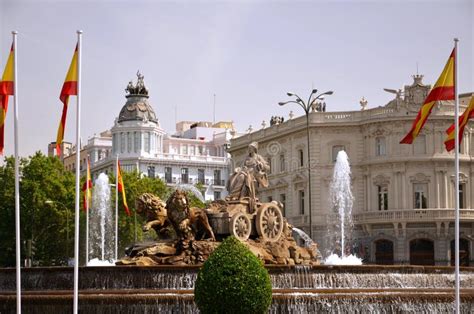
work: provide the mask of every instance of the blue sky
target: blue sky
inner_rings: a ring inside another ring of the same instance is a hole
[[[46,151],[48,143],[55,140],[62,107],[58,97],[75,46],[77,29],[83,29],[82,139],[111,127],[125,101],[124,89],[139,68],[144,75],[146,84],[150,91],[150,100],[163,128],[170,132],[174,131],[176,107],[178,120],[213,120],[213,94],[216,94],[216,120],[233,120],[238,130],[243,132],[251,123],[255,128],[273,115],[287,116],[291,109],[298,115],[303,113],[296,107],[279,107],[276,103],[287,99],[285,91],[293,91],[306,97],[313,86],[321,91],[334,90],[334,94],[326,99],[328,111],[360,110],[359,100],[364,96],[372,107],[384,105],[393,97],[382,88],[401,88],[405,84],[411,84],[418,63],[419,73],[425,75],[424,82],[431,85],[437,79],[452,49],[454,37],[459,37],[459,92],[473,92],[473,34],[474,6],[470,0],[433,1],[162,1],[20,1],[0,0],[0,66],[3,71],[11,40],[11,30],[18,29],[20,126],[20,155],[29,155],[38,150]],[[6,132],[6,155],[13,154],[13,105],[9,107]],[[71,98],[65,140],[74,142],[75,122],[75,99]]]

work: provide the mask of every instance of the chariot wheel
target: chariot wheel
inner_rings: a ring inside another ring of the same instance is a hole
[[[231,219],[230,224],[230,233],[241,241],[244,241],[248,239],[251,233],[251,229],[252,227],[250,218],[244,213],[240,212],[234,215]]]
[[[256,226],[258,235],[265,241],[274,242],[279,240],[283,231],[284,224],[283,217],[280,209],[277,205],[273,204],[266,204],[258,210],[256,217]]]

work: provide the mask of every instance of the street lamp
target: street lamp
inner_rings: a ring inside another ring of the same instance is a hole
[[[69,210],[67,206],[63,203],[58,201],[48,200],[46,200],[45,203],[51,205],[56,204],[60,204],[65,209],[66,213],[66,257],[68,260],[67,262],[69,262],[69,253],[68,247],[70,242],[69,239]]]
[[[295,93],[291,92],[287,92],[288,97],[296,97],[296,100],[292,100],[284,102],[279,102],[279,106],[283,106],[289,103],[293,103],[297,104],[302,107],[305,113],[306,117],[307,144],[308,174],[308,179],[309,211],[309,235],[312,239],[312,207],[311,190],[312,192],[311,183],[311,179],[310,146],[309,118],[310,110],[316,101],[324,99],[324,96],[333,94],[333,91],[328,91],[320,94],[316,96],[313,96],[318,93],[317,89],[313,89],[310,94],[307,103],[300,97]]]

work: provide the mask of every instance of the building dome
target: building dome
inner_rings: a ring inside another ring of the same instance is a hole
[[[137,82],[135,86],[131,80],[125,90],[129,95],[126,95],[127,101],[121,110],[118,118],[118,122],[131,121],[151,121],[156,123],[158,122],[155,113],[148,100],[148,90],[144,84],[144,76],[137,72]]]

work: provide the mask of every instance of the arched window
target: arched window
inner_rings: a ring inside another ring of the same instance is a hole
[[[394,260],[393,243],[392,241],[384,239],[380,239],[380,240],[375,241],[375,263],[381,265],[392,265],[394,264]]]
[[[434,265],[434,244],[432,240],[426,239],[415,239],[410,242],[410,265]]]
[[[469,246],[469,241],[466,239],[461,239],[463,238],[459,239],[459,248],[460,266],[469,266],[470,255]],[[453,239],[451,242],[451,266],[455,266],[455,242]]]

